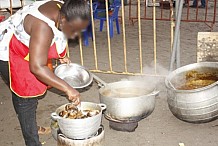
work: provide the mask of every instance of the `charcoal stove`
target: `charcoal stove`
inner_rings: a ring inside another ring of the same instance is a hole
[[[134,132],[137,127],[138,127],[138,122],[143,118],[135,119],[130,119],[126,120],[122,119],[123,120],[112,118],[110,115],[104,114],[105,118],[109,121],[109,127],[114,130],[126,132]]]

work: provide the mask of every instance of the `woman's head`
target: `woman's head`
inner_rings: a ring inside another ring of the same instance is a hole
[[[89,23],[91,14],[90,13],[90,8],[86,1],[84,0],[65,0],[65,2],[62,6],[60,11],[62,16],[61,18],[60,27],[64,33],[68,38],[75,38],[76,36],[79,32],[87,27]]]

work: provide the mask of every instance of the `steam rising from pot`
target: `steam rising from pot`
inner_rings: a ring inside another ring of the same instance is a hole
[[[122,79],[122,81],[128,80],[129,81],[139,81],[141,82],[141,86],[145,88],[150,88],[148,89],[154,88],[152,89],[158,88],[159,90],[164,88],[165,90],[165,87],[163,83],[164,83],[164,76],[168,75],[169,71],[165,68],[158,64],[157,63],[156,70],[156,76],[155,74],[155,70],[154,63],[150,64],[152,65],[147,65],[143,67],[143,74],[147,74],[145,75],[135,76],[131,76],[125,79]]]

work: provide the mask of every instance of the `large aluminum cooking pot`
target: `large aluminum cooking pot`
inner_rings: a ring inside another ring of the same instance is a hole
[[[102,112],[102,110],[106,109],[106,105],[102,104],[98,104],[90,102],[81,102],[81,110],[99,110],[100,112],[100,113],[94,116],[82,119],[69,119],[59,116],[59,113],[65,109],[65,106],[68,104],[63,105],[58,108],[57,108],[55,112],[51,114],[52,119],[58,121],[59,129],[60,127],[61,132],[69,138],[76,139],[83,139],[88,138],[94,135],[98,130],[101,124]]]
[[[100,98],[100,102],[106,104],[107,108],[107,109],[104,114],[114,119],[121,120],[135,120],[140,120],[150,115],[153,111],[155,107],[155,97],[159,92],[160,91],[155,91],[154,88],[144,87],[144,83],[139,81],[120,81],[118,82],[110,83],[99,89]]]
[[[205,87],[192,90],[180,90],[176,89],[177,86],[182,84],[185,80],[185,76],[187,72],[192,70],[203,71],[208,71],[212,70],[218,72],[218,63],[216,62],[202,62],[200,63],[196,63],[188,65],[182,67],[177,69],[169,74],[166,78],[165,82],[167,89],[168,99],[167,99],[169,107],[169,108],[175,117],[182,120],[187,122],[198,123],[208,122],[218,118],[218,81],[210,85]]]
[[[54,72],[56,76],[57,76],[62,79],[66,82],[71,86],[77,89],[86,87],[92,83],[93,79],[92,75],[87,69],[82,66],[75,63],[71,63],[69,64],[62,64],[56,67]]]

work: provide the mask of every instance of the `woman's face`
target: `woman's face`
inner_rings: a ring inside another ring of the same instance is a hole
[[[67,38],[72,39],[73,39],[83,30],[87,28],[89,24],[89,20],[82,20],[79,18],[69,21],[68,21],[64,18],[62,18],[61,21],[60,28],[64,34],[65,34]]]

